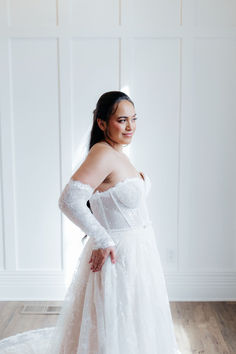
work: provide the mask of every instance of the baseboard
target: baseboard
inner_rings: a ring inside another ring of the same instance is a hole
[[[236,301],[236,272],[170,272],[164,274],[169,298],[170,301]],[[66,292],[65,277],[63,271],[5,271],[0,273],[0,301],[63,301]]]
[[[65,276],[63,271],[2,271],[0,274],[0,300],[3,301],[52,301],[50,300],[60,301],[64,299],[66,289],[65,282]]]
[[[170,301],[236,301],[236,272],[232,272],[230,271],[226,272],[214,271],[197,272],[191,271],[193,272],[174,272],[165,274],[166,283]]]

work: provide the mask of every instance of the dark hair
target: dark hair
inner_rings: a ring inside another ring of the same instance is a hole
[[[118,106],[118,103],[123,100],[127,100],[133,104],[134,107],[134,103],[133,102],[128,95],[120,91],[108,91],[101,95],[97,102],[96,107],[93,112],[93,124],[90,135],[89,148],[88,147],[89,151],[93,145],[98,142],[104,140],[105,136],[103,131],[99,127],[97,122],[97,118],[100,118],[108,123],[111,115],[115,113]]]
[[[103,131],[99,127],[97,122],[97,118],[100,118],[105,121],[109,123],[110,116],[115,113],[119,102],[123,100],[127,100],[135,106],[133,102],[128,95],[120,91],[108,91],[101,95],[97,102],[96,107],[93,112],[93,124],[90,135],[89,147],[88,150],[90,150],[93,145],[98,142],[104,140],[105,136]],[[90,210],[92,212],[89,200],[87,202],[87,206]],[[87,238],[87,234],[83,236],[82,243]]]

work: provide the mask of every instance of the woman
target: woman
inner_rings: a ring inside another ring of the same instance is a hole
[[[94,114],[88,154],[86,158],[67,183],[59,199],[59,207],[63,213],[89,236],[82,252],[55,328],[47,335],[51,329],[45,329],[44,334],[38,341],[38,353],[43,353],[42,348],[47,344],[47,354],[175,354],[180,353],[177,347],[163,272],[155,239],[155,235],[146,205],[146,199],[151,187],[151,182],[147,174],[137,171],[123,151],[123,146],[130,144],[136,129],[136,115],[134,103],[125,93],[118,91],[111,91],[103,94],[98,100]]]

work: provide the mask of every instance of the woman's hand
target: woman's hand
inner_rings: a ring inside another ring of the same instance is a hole
[[[95,250],[93,250],[91,256],[89,263],[91,263],[92,261],[91,269],[93,272],[100,271],[102,267],[105,262],[107,257],[111,254],[111,262],[114,263],[115,263],[115,247],[113,246],[102,249],[102,248]]]

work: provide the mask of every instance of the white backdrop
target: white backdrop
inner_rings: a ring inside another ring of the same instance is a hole
[[[143,1],[114,0],[34,1],[0,0],[0,100],[1,135],[0,294],[1,300],[62,300],[76,261],[82,249],[81,238],[85,234],[60,214],[57,202],[61,191],[81,159],[81,155],[92,124],[92,112],[101,93],[112,90],[121,90],[129,94],[135,105],[138,117],[136,133],[128,150],[129,155],[136,168],[148,174],[152,182],[152,191],[147,200],[153,222],[167,283],[170,300],[236,300],[236,162],[235,158],[236,140],[236,1],[217,0]]]

